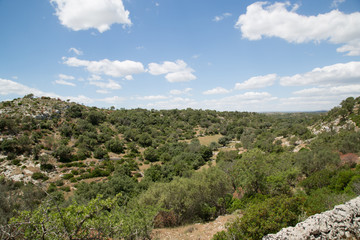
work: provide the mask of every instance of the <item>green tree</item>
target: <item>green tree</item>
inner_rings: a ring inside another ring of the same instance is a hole
[[[64,145],[59,145],[53,153],[54,157],[55,157],[61,162],[69,162],[71,161],[73,156],[72,153],[72,148]]]

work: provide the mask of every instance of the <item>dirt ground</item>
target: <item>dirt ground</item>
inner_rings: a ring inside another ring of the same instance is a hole
[[[190,225],[183,226],[175,228],[164,228],[154,229],[152,233],[152,239],[159,240],[208,240],[212,239],[213,235],[218,232],[226,229],[225,225],[227,221],[235,219],[237,215],[226,215],[224,216],[220,216],[215,220],[211,222],[205,223],[198,223]]]

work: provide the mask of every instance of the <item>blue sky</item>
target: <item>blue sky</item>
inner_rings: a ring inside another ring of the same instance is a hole
[[[33,1],[23,0],[0,0],[0,101],[9,100],[32,92],[37,96],[49,96],[77,102],[90,106],[104,107],[162,109],[185,108],[266,112],[271,111],[310,111],[330,109],[349,96],[360,96],[360,0],[321,0],[271,1],[261,2],[242,0],[42,0]]]

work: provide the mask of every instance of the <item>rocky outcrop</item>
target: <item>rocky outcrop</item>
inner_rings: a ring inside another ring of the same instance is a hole
[[[314,215],[299,223],[294,227],[283,228],[281,231],[275,234],[270,234],[264,237],[263,240],[274,240],[287,239],[291,240],[314,239],[360,239],[360,197],[358,197],[342,205],[338,205],[332,210],[319,214]]]

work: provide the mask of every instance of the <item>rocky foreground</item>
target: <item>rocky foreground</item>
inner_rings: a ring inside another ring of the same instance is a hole
[[[320,214],[313,215],[304,221],[299,223],[294,227],[283,228],[281,231],[275,234],[270,234],[264,237],[263,240],[271,240],[290,239],[294,240],[307,239],[360,239],[360,196],[344,204],[336,206],[333,210],[326,211]]]

